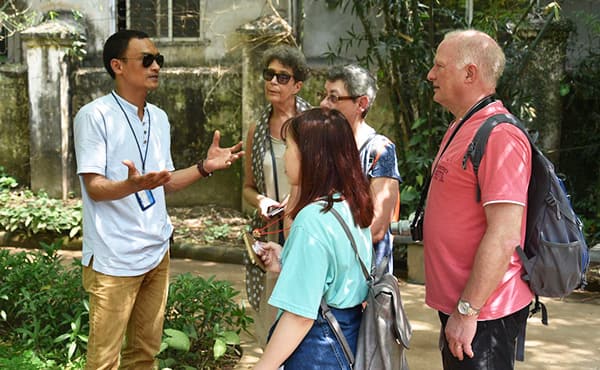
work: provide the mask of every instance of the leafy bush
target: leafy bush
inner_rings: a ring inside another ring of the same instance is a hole
[[[2,166],[0,166],[0,191],[4,190],[8,190],[16,188],[18,185],[17,181],[13,178],[8,175],[5,171],[5,168]]]
[[[43,244],[41,251],[12,253],[7,249],[0,249],[0,339],[0,368],[17,369],[79,369],[83,368],[89,330],[87,293],[82,289],[80,260],[74,260],[72,266],[67,266],[56,251],[61,247],[60,242],[50,245]],[[223,368],[236,363],[239,359],[239,332],[247,329],[252,320],[246,313],[245,309],[232,300],[239,294],[228,281],[218,281],[213,277],[205,279],[187,274],[178,276],[171,284],[166,313],[164,345],[159,357],[162,367],[183,368],[187,365],[194,369]],[[187,347],[179,344],[188,341]]]
[[[426,77],[432,65],[436,47],[448,30],[468,27],[464,15],[464,1],[453,1],[385,0],[370,1],[354,0],[334,0],[327,2],[331,8],[339,8],[356,16],[363,29],[352,29],[338,39],[338,44],[330,47],[328,57],[334,60],[346,50],[363,46],[367,51],[356,59],[359,64],[376,69],[379,82],[389,93],[394,121],[385,123],[382,131],[388,131],[390,139],[395,142],[398,153],[399,170],[403,178],[401,199],[403,204],[401,208],[402,216],[406,218],[416,205],[420,191],[446,128],[451,119],[449,113],[433,100],[433,89]],[[475,11],[472,26],[486,31],[494,36],[504,31],[509,23],[517,23],[516,19],[521,18],[531,10],[532,2],[523,0],[489,0],[476,8],[484,11]],[[507,99],[500,88],[499,95],[516,111],[520,111],[525,99]],[[516,34],[512,33],[508,37],[516,50],[529,50],[514,39]]]
[[[1,305],[0,336],[17,348],[27,349],[23,355],[27,357],[36,357],[41,362],[54,361],[58,363],[67,364],[80,358],[86,350],[88,327],[86,294],[81,287],[80,262],[75,260],[71,267],[64,266],[61,257],[55,252],[61,247],[60,242],[52,245],[43,244],[43,251],[12,253],[5,249],[0,250],[0,289]]]
[[[80,200],[65,202],[61,200],[49,198],[47,194],[42,191],[35,193],[27,189],[19,189],[16,180],[4,173],[4,169],[0,166],[0,204],[4,204],[0,211],[0,228],[10,232],[21,233],[28,236],[41,233],[60,235],[67,235],[71,238],[81,236],[82,208]]]
[[[158,357],[161,361],[161,366],[188,366],[194,369],[213,369],[236,363],[240,355],[239,348],[234,344],[239,344],[239,334],[242,330],[247,331],[248,326],[252,323],[252,318],[247,315],[244,307],[237,304],[232,300],[240,293],[232,287],[230,282],[215,280],[214,276],[207,279],[186,273],[179,276],[171,283],[166,311],[165,328],[167,334],[162,343],[171,343]],[[181,348],[175,344],[177,332],[183,332],[190,342],[188,348]]]

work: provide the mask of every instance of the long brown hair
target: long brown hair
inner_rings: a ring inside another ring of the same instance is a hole
[[[368,180],[362,171],[359,154],[353,134],[348,122],[339,111],[322,108],[316,108],[304,112],[286,122],[282,128],[282,138],[290,137],[296,142],[301,156],[300,171],[299,199],[290,213],[292,220],[301,209],[320,198],[324,198],[327,202],[327,206],[324,211],[328,211],[333,205],[335,193],[341,193],[349,205],[355,222],[361,227],[366,227],[371,224],[373,216],[373,207]]]

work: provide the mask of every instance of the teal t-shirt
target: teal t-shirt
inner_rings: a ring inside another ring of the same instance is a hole
[[[282,269],[269,301],[270,305],[306,318],[316,319],[321,299],[325,295],[328,305],[337,308],[350,308],[362,303],[366,298],[368,288],[366,280],[349,240],[338,220],[330,212],[322,213],[323,202],[309,204],[299,212],[294,220],[282,254]],[[334,203],[334,208],[340,213],[350,229],[356,242],[360,257],[366,266],[370,269],[372,258],[372,242],[370,228],[359,228],[355,223],[346,201]]]

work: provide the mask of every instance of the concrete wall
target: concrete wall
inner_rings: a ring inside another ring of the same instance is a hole
[[[19,183],[24,184],[29,184],[30,180],[29,149],[30,134],[28,117],[29,117],[28,101],[27,72],[25,66],[21,65],[0,65],[0,166],[4,167],[7,173],[16,178]]]

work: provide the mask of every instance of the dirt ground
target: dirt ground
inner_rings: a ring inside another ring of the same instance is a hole
[[[241,247],[241,233],[248,227],[250,220],[244,216],[242,212],[234,209],[219,207],[212,205],[205,206],[183,207],[169,207],[168,211],[174,227],[174,239],[176,243],[188,243],[209,246],[232,246]]]

